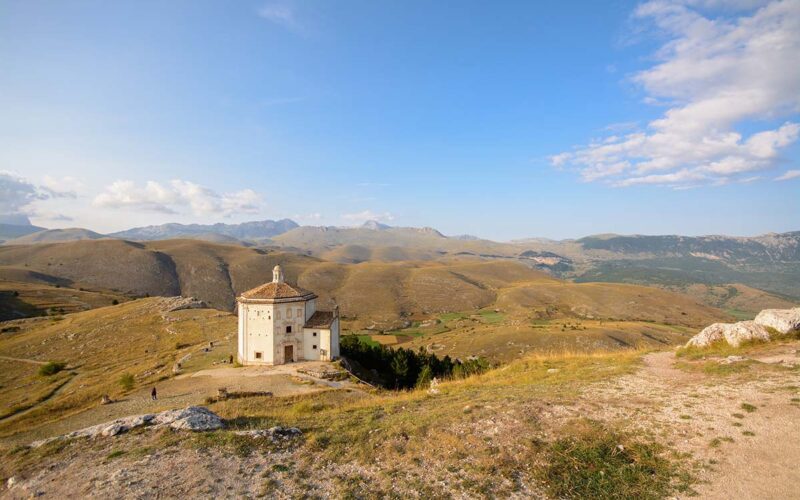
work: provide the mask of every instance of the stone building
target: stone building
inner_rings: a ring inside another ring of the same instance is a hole
[[[286,283],[280,265],[273,268],[273,281],[243,293],[237,298],[238,312],[238,361],[245,365],[275,365],[298,361],[329,361],[338,358],[340,329],[338,307],[331,311],[316,310],[316,297],[314,293]]]

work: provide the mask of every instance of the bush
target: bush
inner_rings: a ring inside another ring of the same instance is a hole
[[[133,388],[135,384],[135,380],[132,374],[128,373],[123,373],[119,380],[120,385],[124,391],[128,391]]]
[[[120,302],[116,299],[113,299],[112,301],[112,305],[118,305],[119,303]]]
[[[50,376],[55,374],[61,371],[66,367],[66,363],[60,362],[55,362],[51,361],[41,366],[38,371],[39,375],[44,376]]]

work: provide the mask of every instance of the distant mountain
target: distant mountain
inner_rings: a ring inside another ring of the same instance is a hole
[[[0,243],[23,236],[45,230],[45,228],[27,224],[12,224],[0,222]],[[7,217],[2,217],[2,220],[7,220]]]
[[[21,245],[41,243],[49,243],[84,240],[91,240],[103,238],[103,235],[83,228],[68,228],[64,229],[51,229],[43,230],[25,235],[5,242],[4,245]]]
[[[705,236],[693,237],[672,235],[662,236],[653,236],[635,235],[631,236],[609,235],[590,236],[577,240],[586,251],[601,250],[631,256],[643,254],[656,257],[697,257],[720,261],[735,265],[754,265],[778,263],[800,263],[800,231],[778,234],[774,233],[755,237]]]
[[[140,227],[110,234],[109,236],[122,239],[147,241],[180,238],[187,238],[204,237],[201,239],[209,239],[209,235],[213,234],[226,236],[237,240],[254,241],[268,239],[299,227],[297,223],[289,219],[283,219],[278,221],[270,220],[256,221],[237,224],[226,224],[220,223],[208,225],[198,224],[186,224],[171,223],[153,226]]]
[[[389,229],[391,226],[384,224],[374,220],[369,220],[364,223],[361,227],[365,229],[376,230],[382,230]]]

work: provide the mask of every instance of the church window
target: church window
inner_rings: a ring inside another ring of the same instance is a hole
[[[260,352],[255,352],[255,358],[258,359],[262,359],[262,353]]]
[[[317,335],[317,332],[313,332],[312,335],[314,337],[318,336]]]
[[[302,309],[297,309],[297,317],[300,318],[301,318],[303,314],[302,313]]]
[[[317,345],[314,345],[312,346],[315,351],[317,349]]]
[[[292,329],[291,325],[287,326],[286,327],[286,333],[292,333]]]
[[[289,307],[289,309],[287,309],[287,313],[286,316],[287,318],[291,318],[292,316],[292,311]]]
[[[281,319],[281,315],[280,310],[276,310],[275,313],[275,318],[276,320],[280,320]]]

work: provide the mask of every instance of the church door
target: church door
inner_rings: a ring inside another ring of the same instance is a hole
[[[284,361],[285,363],[289,363],[294,361],[293,352],[293,346],[291,345],[286,345],[284,348]]]

